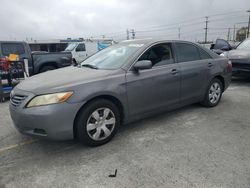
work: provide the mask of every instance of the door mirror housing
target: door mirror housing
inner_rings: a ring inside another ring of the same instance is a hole
[[[139,71],[139,70],[150,69],[152,68],[152,62],[149,60],[140,60],[142,61],[137,61],[134,66],[133,65],[134,70]]]

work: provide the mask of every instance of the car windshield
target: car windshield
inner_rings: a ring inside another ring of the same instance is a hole
[[[66,47],[65,51],[72,51],[77,45],[77,43],[71,43]]]
[[[237,49],[246,50],[250,50],[250,38],[247,39],[240,44],[237,48]]]
[[[111,70],[120,68],[128,59],[132,55],[141,47],[143,46],[143,44],[139,44],[131,43],[129,44],[120,44],[114,45],[102,50],[99,52],[90,57],[81,63],[82,66],[91,68],[102,69],[111,69]]]

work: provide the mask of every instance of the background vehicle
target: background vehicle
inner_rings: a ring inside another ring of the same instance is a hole
[[[228,52],[225,52],[221,55],[225,56],[231,60],[233,68],[233,76],[246,77],[250,77],[250,38],[249,38],[245,40],[240,44],[239,44],[235,50],[232,50]]]
[[[67,52],[57,52],[53,53],[43,52],[31,52],[30,49],[29,45],[25,42],[21,42],[13,41],[15,42],[5,41],[0,41],[0,58],[1,58],[5,57],[10,55],[8,54],[18,54],[21,60],[22,59],[28,59],[29,68],[29,72],[31,76],[32,75],[47,71],[71,65],[72,63],[72,57],[71,53]]]
[[[113,44],[113,41],[109,40],[97,41],[89,41],[91,40],[83,42],[78,42],[70,43],[65,50],[72,53],[73,60],[77,63],[79,64],[80,63],[88,57],[101,50]]]
[[[15,125],[20,132],[31,135],[60,140],[76,138],[82,142],[89,145],[100,145],[105,143],[112,139],[121,123],[125,123],[140,119],[161,112],[177,108],[193,103],[201,102],[208,107],[215,107],[219,102],[223,93],[229,85],[231,80],[231,65],[229,60],[218,55],[209,50],[190,42],[178,41],[136,40],[119,43],[103,50],[86,59],[80,66],[53,71],[38,75],[23,82],[15,87],[11,95],[10,113]],[[48,78],[51,82],[45,82]]]
[[[227,51],[229,51],[236,48],[239,43],[237,42],[229,42],[223,39],[217,39],[215,43],[213,45],[212,43],[210,49],[219,55],[224,52]]]

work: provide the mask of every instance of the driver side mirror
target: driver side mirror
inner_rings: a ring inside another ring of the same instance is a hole
[[[133,65],[134,70],[139,71],[139,70],[150,69],[152,68],[152,62],[149,60],[140,60],[142,61],[137,61],[134,66]]]

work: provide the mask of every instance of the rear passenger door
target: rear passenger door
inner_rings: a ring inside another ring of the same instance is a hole
[[[205,94],[206,88],[207,86],[209,69],[213,67],[212,63],[211,62],[211,58],[209,54],[205,52],[202,48],[197,47],[197,46],[190,43],[180,42],[176,42],[175,44],[175,48],[179,65],[180,65],[181,73],[181,103],[183,104],[187,104],[195,102],[202,100]]]

